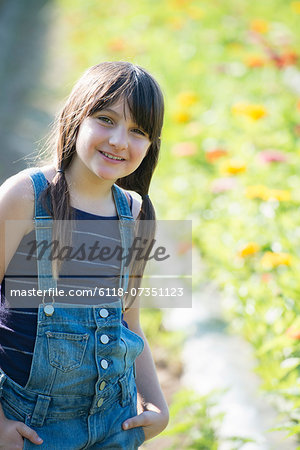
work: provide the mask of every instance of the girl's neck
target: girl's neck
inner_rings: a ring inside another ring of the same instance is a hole
[[[69,187],[71,206],[94,214],[108,216],[113,216],[116,212],[111,189],[115,181],[109,180],[104,180],[98,177],[94,174],[85,166],[81,163],[75,160],[65,172],[66,179]]]

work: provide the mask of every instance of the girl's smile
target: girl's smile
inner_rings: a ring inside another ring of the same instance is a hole
[[[131,116],[127,103],[122,100],[119,102],[97,112],[83,120],[80,126],[76,142],[76,153],[72,164],[83,173],[87,169],[99,178],[113,182],[134,172],[141,163],[144,158],[151,143],[147,133],[136,125]]]
[[[113,155],[113,154],[101,151],[100,152],[101,154],[105,156],[105,158],[107,158],[112,161],[124,161],[125,159],[116,155]]]

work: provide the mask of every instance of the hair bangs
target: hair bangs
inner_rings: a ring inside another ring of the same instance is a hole
[[[124,89],[128,81],[124,74],[119,76],[112,84],[111,80],[108,80],[100,86],[99,90],[96,96],[95,95],[96,99],[89,109],[87,115],[89,116],[100,110],[101,110],[118,102],[122,96],[126,96],[126,92],[128,88]]]
[[[155,140],[160,137],[163,119],[163,101],[160,90],[157,89],[156,82],[147,74],[141,69],[137,67],[133,74],[132,78],[134,82],[131,89],[131,92],[127,92],[127,102],[133,119],[139,127],[140,127],[148,134],[151,141]]]
[[[124,99],[128,105],[132,118],[138,127],[142,128],[149,136],[150,140],[152,141],[160,137],[163,120],[164,108],[164,104],[162,94],[159,87],[154,79],[145,71],[141,68],[130,63],[124,63],[121,67],[118,64],[118,72],[113,75],[111,66],[109,76],[102,77],[102,83],[98,87],[96,95],[93,96],[94,100],[88,109],[87,116],[94,114],[96,112],[116,103],[121,99]]]

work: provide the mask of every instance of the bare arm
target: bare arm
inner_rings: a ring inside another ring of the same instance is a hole
[[[144,350],[136,360],[136,380],[138,395],[138,415],[125,421],[122,428],[126,429],[126,423],[129,428],[142,426],[144,430],[146,440],[152,438],[160,433],[167,426],[169,419],[168,407],[160,386],[150,348],[147,340],[140,326],[140,311],[138,303],[138,299],[136,299],[133,307],[124,313],[124,319],[128,324],[129,328],[143,339],[144,343]],[[135,219],[139,213],[141,204],[134,197],[133,202],[133,215]]]
[[[23,236],[33,228],[33,213],[34,203],[33,190],[29,176],[24,171],[10,178],[0,187],[0,283],[2,282],[7,265],[14,254]]]
[[[158,435],[168,425],[169,417],[168,407],[160,386],[156,371],[155,365],[152,356],[148,342],[140,326],[139,319],[139,307],[134,307],[124,313],[124,317],[130,329],[141,337],[144,341],[144,350],[136,360],[136,380],[138,395],[138,416],[125,421],[123,425],[124,429],[127,422],[130,428],[137,426],[143,426],[146,440]]]
[[[34,204],[33,189],[26,170],[17,175],[8,179],[0,188],[0,284],[2,281],[7,267],[19,244],[24,235],[28,233],[33,227],[32,221]],[[0,449],[23,449],[23,438],[25,437],[35,444],[40,444],[43,442],[38,436],[36,432],[23,423],[19,421],[10,420],[6,418],[0,402]]]

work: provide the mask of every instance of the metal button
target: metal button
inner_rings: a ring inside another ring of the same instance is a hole
[[[102,359],[100,365],[101,363],[101,366],[103,369],[107,369],[108,367],[108,361],[104,359]]]
[[[100,407],[101,407],[104,401],[103,398],[100,398],[97,403],[97,406]]]
[[[104,335],[101,335],[100,339],[101,343],[106,344],[109,342],[109,339],[107,335],[106,334],[102,334]]]
[[[108,315],[108,313],[107,309],[103,308],[101,310],[100,308],[99,314],[102,318],[106,318]]]
[[[99,388],[101,392],[104,388],[105,388],[106,384],[105,380],[104,382],[103,380],[100,384]]]
[[[52,316],[54,312],[54,308],[52,304],[49,304],[44,306],[44,311],[46,316]]]

